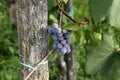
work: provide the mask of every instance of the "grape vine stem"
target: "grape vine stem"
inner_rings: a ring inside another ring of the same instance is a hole
[[[87,16],[81,21],[77,21],[71,18],[66,12],[62,10],[58,0],[56,0],[57,5],[59,12],[63,11],[61,12],[70,20],[74,23],[78,24],[79,25],[84,24],[88,24],[90,16],[92,15],[90,14]]]
[[[59,24],[61,28],[62,26],[61,27],[62,23],[62,10],[60,13],[60,21]]]

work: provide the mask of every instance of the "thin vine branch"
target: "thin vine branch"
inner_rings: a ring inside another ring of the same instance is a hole
[[[41,62],[45,61],[51,54],[54,50],[55,49],[52,49],[40,62],[36,65],[35,69],[30,72],[25,79],[26,80],[28,80],[31,75],[36,71],[41,64]]]
[[[61,28],[62,28],[61,24],[62,26],[62,10],[60,13],[60,20],[59,24]]]
[[[90,16],[92,16],[90,14],[86,17],[82,20],[84,21],[79,21],[79,22],[71,18],[65,11],[61,9],[61,5],[60,5],[58,0],[56,0],[57,5],[59,12],[63,11],[62,12],[68,19],[74,23],[78,24],[79,25],[84,24],[88,24]]]

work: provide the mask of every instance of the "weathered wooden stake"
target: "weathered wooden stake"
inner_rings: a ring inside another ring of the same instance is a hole
[[[30,65],[34,67],[46,54],[47,52],[47,20],[48,16],[47,15],[48,12],[47,7],[47,0],[17,0],[17,20],[18,30],[19,38],[20,58],[20,62],[22,62],[26,64]],[[47,80],[49,79],[48,64],[43,64],[39,66],[39,69],[38,69],[32,74],[28,80]],[[24,80],[26,77],[31,71],[32,70],[22,65],[21,66],[21,80]]]

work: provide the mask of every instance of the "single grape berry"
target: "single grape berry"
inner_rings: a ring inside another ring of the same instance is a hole
[[[56,34],[56,32],[55,28],[51,28],[53,29],[53,34]]]
[[[64,44],[65,49],[66,48],[70,46],[66,43],[67,44]]]
[[[55,40],[57,40],[58,39],[56,35],[54,34],[52,34],[52,38]]]
[[[58,28],[58,24],[57,23],[53,23],[52,26],[54,28]]]
[[[57,33],[58,38],[60,35],[62,38],[63,34],[64,33]]]
[[[56,32],[57,31],[56,33],[61,33],[62,32],[61,28],[57,28]]]
[[[70,46],[67,44],[64,45],[64,46],[67,50],[68,53],[72,52],[71,51]]]
[[[53,28],[51,26],[48,30],[48,31],[51,35],[53,32]]]
[[[65,54],[67,51],[68,50],[64,47],[60,49],[60,53],[61,53]]]
[[[67,47],[67,52],[70,53],[71,51],[70,46],[68,49]]]
[[[66,43],[70,44],[70,39],[69,38],[65,38],[66,42]]]
[[[59,35],[58,40],[63,40],[64,39],[61,35],[60,37]]]
[[[69,37],[71,33],[71,31],[66,31],[68,32],[64,33],[64,37],[66,38],[70,38]]]
[[[66,44],[66,40],[61,40],[61,44],[64,44],[62,45]]]
[[[58,40],[54,40],[54,44],[58,44],[60,42]]]
[[[57,46],[58,49],[61,49],[63,47],[62,44],[59,43]]]

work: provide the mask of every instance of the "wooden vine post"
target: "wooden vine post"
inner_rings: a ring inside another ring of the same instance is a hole
[[[47,20],[48,16],[47,15],[48,11],[47,6],[47,0],[17,0],[17,20],[18,30],[19,38],[19,42],[20,54],[19,52],[20,58],[20,62],[27,65],[35,67],[38,63],[47,53]],[[48,64],[49,63],[45,63],[45,64],[40,65],[38,69],[30,76],[29,76],[28,80],[47,80],[49,79]],[[24,65],[21,65],[20,71],[21,73],[21,79],[19,80],[26,80],[26,78],[28,75],[32,70]]]

